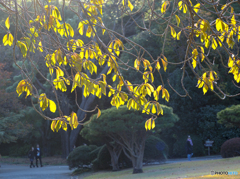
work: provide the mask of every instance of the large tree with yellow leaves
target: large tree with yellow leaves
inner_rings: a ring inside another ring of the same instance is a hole
[[[0,1],[1,7],[9,16],[5,21],[5,26],[6,34],[3,38],[3,44],[12,46],[15,54],[15,48],[20,48],[24,61],[28,61],[31,65],[52,88],[55,98],[51,99],[43,93],[39,94],[39,90],[33,83],[32,74],[24,66],[19,66],[14,53],[15,63],[21,71],[24,80],[20,81],[16,90],[19,95],[25,92],[26,97],[30,96],[33,104],[38,103],[40,107],[34,109],[46,119],[52,120],[51,129],[57,132],[60,128],[67,130],[68,123],[72,129],[76,129],[85,118],[85,113],[97,110],[100,117],[102,111],[97,107],[88,108],[91,103],[79,103],[77,95],[77,89],[82,88],[83,100],[91,100],[96,97],[101,98],[103,94],[111,98],[111,105],[117,107],[127,104],[128,109],[135,109],[151,115],[150,119],[146,120],[146,130],[154,128],[157,115],[164,115],[160,103],[159,95],[168,102],[170,98],[163,75],[171,65],[182,70],[182,78],[180,83],[186,94],[179,94],[175,89],[176,93],[183,97],[191,97],[184,85],[183,80],[187,71],[190,70],[198,80],[197,87],[202,88],[204,94],[209,91],[214,92],[219,98],[233,97],[240,94],[227,94],[221,87],[221,83],[217,83],[222,74],[214,70],[214,59],[209,58],[210,54],[219,53],[219,59],[215,59],[233,75],[233,82],[238,89],[240,80],[239,67],[240,63],[237,42],[240,38],[239,14],[234,11],[233,5],[239,2],[237,0],[227,1],[223,4],[218,0],[198,0],[194,1],[186,0],[157,1],[153,0],[136,1],[126,0],[114,1],[118,10],[116,15],[111,18],[121,19],[121,30],[112,30],[105,26],[102,17],[104,13],[103,8],[108,2],[103,0],[73,1],[62,0],[61,8],[57,8],[51,0],[32,0],[29,6],[24,0],[20,3],[16,0]],[[130,16],[133,22],[139,29],[163,38],[163,44],[158,57],[154,58],[145,48],[125,36],[124,17]],[[176,40],[187,39],[187,45],[184,59],[177,63],[169,61],[165,54],[166,39],[169,34]],[[81,112],[64,115],[61,108],[57,91],[65,92],[68,90],[75,94],[77,107]],[[31,54],[39,50],[52,78],[47,78],[41,70],[37,68]],[[65,12],[66,6],[74,12],[79,19],[78,29],[74,29],[65,19]],[[132,84],[128,77],[122,75],[124,70],[134,70],[136,74],[142,75],[142,83]],[[58,110],[59,117],[51,118],[42,112],[48,108],[54,113]],[[127,53],[135,59],[131,66],[127,58],[123,61],[120,57],[122,53]],[[160,33],[156,33],[152,28],[153,24],[167,27]],[[112,74],[114,85],[107,84],[106,76]],[[161,84],[155,84],[153,78],[160,78]],[[219,51],[225,51],[228,57],[224,58]],[[135,17],[136,13],[142,20],[140,24]],[[106,35],[110,40],[106,42],[101,39]],[[82,40],[83,35],[90,39],[86,42]],[[10,31],[10,24],[15,28]],[[197,65],[202,71],[196,70]],[[168,80],[168,85],[174,90],[171,85]],[[31,6],[33,10],[29,10]]]

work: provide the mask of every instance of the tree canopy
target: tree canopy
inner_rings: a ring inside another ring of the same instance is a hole
[[[224,109],[217,113],[217,117],[219,120],[217,121],[221,124],[223,124],[227,127],[233,127],[235,126],[240,127],[240,121],[239,117],[240,111],[240,105],[231,105],[233,106]]]
[[[146,130],[153,129],[158,115],[163,114],[160,97],[166,101],[170,101],[169,88],[176,92],[180,97],[192,97],[185,87],[184,78],[189,73],[193,74],[197,87],[202,89],[204,94],[211,90],[221,99],[238,96],[239,92],[230,95],[224,85],[229,80],[225,78],[227,73],[231,73],[234,86],[239,87],[236,83],[240,82],[239,66],[240,62],[239,57],[238,42],[240,38],[239,14],[234,10],[239,7],[238,0],[226,1],[189,0],[149,1],[132,1],[128,0],[114,1],[93,0],[85,1],[63,1],[59,4],[49,0],[35,0],[30,2],[24,1],[11,0],[0,2],[1,10],[9,15],[1,26],[6,32],[3,38],[3,46],[12,46],[14,61],[21,71],[22,79],[18,84],[16,90],[20,96],[23,92],[32,102],[33,106],[38,113],[46,119],[52,120],[51,129],[56,132],[61,128],[66,131],[68,123],[73,130],[77,128],[79,124],[83,124],[86,112],[93,112],[97,109],[99,117],[101,112],[97,105],[95,107],[82,101],[79,106],[78,93],[80,88],[82,96],[81,101],[92,100],[94,95],[101,100],[102,95],[110,97],[110,104],[118,108],[126,103],[129,109],[139,110],[152,116],[146,120]],[[153,52],[137,43],[127,29],[132,25],[139,29],[139,33],[147,35],[147,33],[160,38],[159,45],[161,46],[158,52]],[[76,105],[82,113],[73,111],[69,114],[64,114],[60,102],[60,92],[74,92]],[[173,40],[187,42],[179,61],[175,61],[168,55],[174,55],[172,50],[168,51],[169,37]],[[168,72],[177,68],[181,70],[181,78],[178,82],[184,92],[180,94],[175,88],[169,79]],[[48,83],[54,95],[50,96],[41,91],[34,80],[35,72],[42,81]],[[64,18],[68,7],[75,15],[74,22],[78,21],[78,26],[73,26]],[[108,27],[105,23],[106,16],[111,16],[111,21],[121,21],[121,26],[117,29]],[[46,67],[39,68],[38,62],[34,57],[33,53],[38,53]],[[124,75],[124,71],[131,72],[132,76],[142,76],[136,84],[129,76]],[[58,112],[58,117],[52,117],[45,112],[47,108],[53,113]],[[17,48],[22,52],[22,58],[16,55]],[[30,63],[31,71],[25,66],[25,62]],[[127,53],[128,59],[122,59]],[[110,74],[112,81],[108,82]],[[113,8],[106,10],[109,5]],[[105,11],[111,15],[104,15]],[[20,59],[23,63],[19,64]]]

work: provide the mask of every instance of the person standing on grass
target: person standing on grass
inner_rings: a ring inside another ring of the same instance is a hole
[[[28,156],[30,160],[30,168],[35,167],[33,163],[35,154],[34,147],[32,147],[28,154]]]
[[[37,146],[35,150],[36,164],[37,168],[38,166],[38,159],[39,159],[41,167],[43,167],[41,157],[42,153],[40,148],[38,143]]]
[[[191,158],[193,154],[193,143],[190,136],[188,136],[186,144],[187,157],[190,162],[191,160]]]

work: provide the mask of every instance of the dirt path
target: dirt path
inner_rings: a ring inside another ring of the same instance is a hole
[[[29,166],[25,165],[16,165],[2,164],[0,170],[0,179],[78,179],[75,177],[70,176],[71,171],[68,168],[68,166],[47,166],[36,168],[30,168]]]

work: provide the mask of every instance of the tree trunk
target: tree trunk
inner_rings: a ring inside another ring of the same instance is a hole
[[[70,151],[72,151],[74,147],[78,136],[82,128],[82,125],[78,125],[78,127],[77,128],[72,130],[70,136]],[[81,108],[85,110],[89,110],[90,107],[94,100],[96,96],[93,96],[92,94],[87,98],[85,98],[82,94],[83,98],[82,96],[82,101],[80,107]],[[84,119],[86,113],[83,111],[79,109],[78,108],[77,114],[78,120],[80,120]]]
[[[132,156],[132,160],[131,158],[132,161],[133,167],[133,174],[138,173],[143,173],[142,167],[143,165],[143,160],[144,150],[140,152],[140,154],[136,157]]]
[[[67,131],[62,130],[64,129],[60,129],[61,139],[61,145],[62,153],[61,157],[65,159],[66,159],[70,152],[69,137],[69,130]]]
[[[120,169],[118,163],[118,158],[119,158],[114,151],[108,151],[110,152],[111,160],[112,167],[112,171],[119,171]]]
[[[90,94],[89,97],[85,98],[82,92],[82,101],[80,107],[82,109],[87,110],[92,109],[96,106],[91,106],[96,97],[95,95]],[[70,151],[72,151],[76,142],[78,136],[82,128],[82,125],[78,125],[78,127],[77,128],[72,130],[70,136],[69,143],[70,141]],[[80,120],[84,119],[86,112],[82,111],[83,110],[78,109],[77,114],[78,120]],[[108,65],[105,65],[105,66],[101,72],[98,76],[97,78],[100,78],[102,74],[104,74],[106,73],[108,69]],[[81,90],[84,91],[84,88]]]
[[[122,145],[123,149],[124,152],[127,157],[132,161],[133,169],[133,174],[138,173],[143,173],[142,167],[143,165],[143,160],[145,145],[146,137],[146,133],[145,133],[141,135],[135,134],[134,133],[132,137],[133,141],[131,141],[129,145],[126,146]],[[141,138],[137,143],[136,139],[140,137]],[[120,141],[119,144],[121,143]]]
[[[60,129],[61,139],[62,158],[67,158],[68,154],[69,156],[70,151],[69,134],[69,129],[66,131],[65,131],[62,129]],[[66,116],[70,115],[70,107],[68,98],[67,98],[66,94],[62,93],[60,93],[61,97],[60,103],[63,114],[63,115],[67,115]]]
[[[120,170],[118,162],[118,160],[122,150],[122,147],[118,144],[114,143],[116,144],[111,144],[108,142],[106,142],[106,145],[111,157],[112,170],[114,171],[118,171]]]

